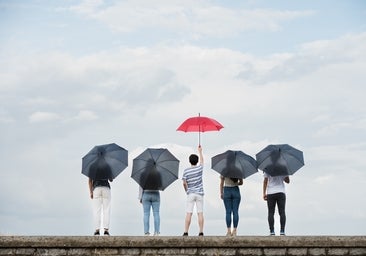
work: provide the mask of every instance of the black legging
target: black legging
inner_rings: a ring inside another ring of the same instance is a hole
[[[285,231],[286,218],[285,209],[286,201],[286,197],[285,193],[278,193],[274,194],[271,194],[267,195],[268,216],[268,220],[270,231],[270,232],[274,232],[274,219],[275,207],[277,203],[278,211],[280,216],[280,220],[281,232]]]

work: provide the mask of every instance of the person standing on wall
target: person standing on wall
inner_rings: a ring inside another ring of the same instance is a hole
[[[183,181],[183,186],[187,196],[186,211],[185,224],[183,236],[188,236],[189,227],[190,227],[193,210],[194,206],[196,206],[197,215],[198,215],[199,232],[199,236],[204,236],[203,229],[204,225],[203,206],[204,191],[203,186],[203,178],[202,180],[203,172],[203,165],[204,163],[202,151],[202,147],[199,145],[198,150],[199,156],[195,154],[191,154],[189,157],[190,167],[184,170],[182,179]]]
[[[111,204],[111,188],[109,182],[112,182],[112,180],[93,180],[89,178],[89,182],[88,182],[90,194],[90,198],[93,200],[94,216],[95,230],[94,235],[100,235],[100,228],[103,223],[104,235],[109,235],[110,214]]]
[[[274,222],[274,218],[275,208],[277,204],[277,206],[280,217],[280,235],[285,236],[286,214],[285,212],[286,200],[285,183],[290,183],[290,179],[289,176],[271,176],[264,172],[263,191],[263,199],[267,201],[268,213],[268,222],[270,231],[270,235],[275,235]]]
[[[231,178],[220,176],[220,195],[223,200],[225,208],[226,214],[226,221],[227,231],[226,236],[237,236],[237,230],[239,219],[239,207],[241,200],[241,196],[239,186],[243,184],[243,179],[235,178]],[[230,228],[233,223],[233,229]]]

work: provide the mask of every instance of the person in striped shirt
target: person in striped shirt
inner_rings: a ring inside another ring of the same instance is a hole
[[[190,167],[184,170],[182,179],[183,181],[183,186],[187,196],[186,210],[185,225],[183,236],[188,236],[188,233],[191,222],[194,206],[196,206],[199,228],[199,236],[203,236],[204,217],[203,214],[203,198],[204,194],[203,185],[203,178],[202,180],[203,172],[203,165],[204,163],[202,151],[202,147],[199,145],[198,150],[199,156],[195,154],[191,154],[189,157]]]

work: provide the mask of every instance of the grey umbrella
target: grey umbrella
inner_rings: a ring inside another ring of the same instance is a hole
[[[244,179],[257,172],[258,172],[257,167],[257,163],[255,159],[241,151],[235,151],[229,150],[225,152],[212,157],[211,162],[211,168],[221,174],[222,176],[230,178],[237,178]]]
[[[133,160],[133,164],[132,169],[131,176],[143,189],[158,190],[163,190],[167,187],[178,178],[179,164],[179,160],[172,154],[166,149],[162,148],[155,149],[153,148],[148,148],[142,153]]]
[[[276,145],[269,145],[262,150],[256,154],[256,159],[258,164],[258,168],[271,176],[278,176],[285,175],[283,176],[291,175],[301,168],[304,164],[303,152],[287,144],[280,144]]]
[[[128,165],[128,151],[125,149],[114,143],[109,144],[101,145],[96,146],[87,153],[82,159],[82,174],[83,174],[94,180],[107,179],[113,179],[117,177]]]

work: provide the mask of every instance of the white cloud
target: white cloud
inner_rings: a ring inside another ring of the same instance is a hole
[[[316,132],[315,137],[333,136],[339,134],[340,131],[343,130],[349,130],[349,128],[353,126],[352,125],[351,123],[341,122],[343,123],[335,123],[329,124]]]
[[[34,97],[36,98],[32,98],[26,99],[24,103],[23,104],[27,106],[46,106],[55,105],[58,103],[53,100],[45,98],[39,97]]]
[[[81,110],[75,118],[75,119],[83,121],[92,121],[98,119],[98,117],[93,111],[85,110]]]
[[[253,30],[258,30],[275,31],[281,29],[281,23],[299,18],[313,15],[314,11],[287,11],[267,9],[233,9],[218,5],[214,5],[210,2],[206,1],[167,1],[163,0],[154,2],[146,1],[130,1],[118,2],[114,5],[104,6],[101,1],[84,1],[79,5],[70,7],[71,10],[98,20],[118,32],[129,32],[146,29],[167,30],[177,35],[181,35],[187,38],[199,38],[203,36],[218,37],[237,35],[244,31]]]
[[[35,123],[46,122],[58,120],[61,118],[57,113],[47,112],[38,111],[33,113],[29,116],[29,120],[31,123]]]
[[[3,110],[0,109],[0,123],[12,123],[14,122],[14,118],[12,117],[11,116],[7,111]]]
[[[340,66],[345,64],[350,65],[354,63],[359,66],[364,65],[365,60],[366,44],[359,42],[366,42],[366,33],[350,34],[333,40],[324,40],[305,43],[294,53],[288,53],[276,54],[259,59],[256,59],[254,63],[246,63],[243,69],[238,73],[238,77],[247,80],[256,84],[264,85],[268,83],[290,81],[304,77],[312,73],[315,73],[322,69]]]

